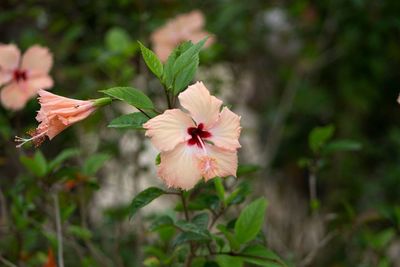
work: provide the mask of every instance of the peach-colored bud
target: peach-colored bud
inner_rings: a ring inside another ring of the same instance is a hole
[[[62,131],[71,125],[86,118],[97,109],[97,107],[111,103],[111,98],[104,98],[93,100],[80,100],[72,99],[56,95],[43,90],[38,91],[39,97],[39,102],[41,107],[35,119],[39,122],[38,128],[30,133],[32,137],[28,139],[17,137],[14,140],[21,143],[16,147],[20,147],[27,142],[32,141],[37,146],[41,144],[45,140],[46,136],[51,140]]]

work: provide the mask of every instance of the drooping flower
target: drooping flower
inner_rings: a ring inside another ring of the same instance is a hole
[[[39,90],[50,89],[53,85],[53,79],[48,75],[53,63],[52,55],[47,48],[36,45],[29,48],[24,54],[21,60],[21,54],[19,50],[15,45],[11,44],[12,45],[0,45],[0,86],[4,86],[0,93],[1,104],[6,108],[13,110],[18,110],[24,107],[28,100],[34,97]]]
[[[214,42],[213,36],[209,33],[203,30],[204,25],[205,21],[204,16],[200,11],[196,10],[189,13],[182,14],[173,19],[168,21],[164,26],[156,30],[151,36],[151,40],[153,44],[153,48],[155,52],[161,61],[165,62],[170,54],[176,46],[185,41],[191,41],[196,43],[208,36],[210,36],[205,44],[205,48],[209,46]]]
[[[39,96],[39,102],[41,107],[35,119],[39,122],[38,128],[30,133],[31,137],[27,139],[18,137],[14,140],[21,143],[16,147],[20,147],[24,144],[30,141],[34,142],[36,146],[40,145],[46,138],[46,136],[51,140],[62,131],[73,124],[86,118],[91,114],[99,107],[110,103],[111,99],[107,97],[93,100],[79,100],[68,98],[53,94],[47,91],[41,90],[38,92]]]
[[[181,105],[187,112],[177,109],[170,109],[146,122],[143,126],[146,130],[146,136],[150,137],[153,144],[160,152],[161,162],[158,167],[158,175],[168,186],[188,190],[195,186],[202,178],[208,180],[218,176],[223,177],[231,175],[236,177],[237,165],[237,150],[240,146],[239,139],[241,129],[240,124],[240,117],[226,107],[221,108],[222,101],[211,95],[202,82],[197,82],[189,87],[178,96]]]

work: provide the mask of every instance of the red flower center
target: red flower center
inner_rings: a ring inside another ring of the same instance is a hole
[[[17,70],[14,71],[13,75],[13,79],[18,82],[21,81],[25,81],[27,79],[27,75],[26,71],[17,69]]]
[[[196,127],[189,127],[187,130],[188,134],[192,135],[191,136],[191,139],[187,140],[189,145],[193,145],[197,144],[197,146],[202,147],[202,141],[203,139],[211,137],[211,133],[203,130],[205,124],[201,123]]]

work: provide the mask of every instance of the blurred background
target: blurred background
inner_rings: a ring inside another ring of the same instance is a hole
[[[34,43],[49,47],[55,59],[51,74],[55,82],[52,92],[69,97],[83,99],[100,97],[99,90],[118,85],[139,87],[161,104],[160,85],[148,71],[139,53],[137,39],[151,48],[150,34],[177,15],[195,10],[203,11],[206,19],[205,30],[215,35],[215,43],[201,53],[199,70],[195,79],[204,81],[209,89],[242,116],[241,168],[254,195],[265,195],[269,202],[265,231],[269,247],[294,266],[352,266],[373,267],[400,266],[400,114],[399,105],[396,101],[400,88],[400,2],[395,0],[377,1],[355,0],[292,1],[234,0],[165,0],[161,1],[127,0],[34,1],[2,0],[0,4],[0,43],[15,43],[23,52]],[[38,149],[29,146],[16,150],[13,138],[37,126],[34,118],[39,106],[33,98],[22,111],[12,112],[0,107],[0,256],[20,266],[42,266],[46,259],[48,248],[56,246],[55,221],[53,200],[54,190],[58,192],[65,242],[65,266],[140,266],[153,237],[146,232],[145,218],[172,206],[167,201],[157,202],[145,209],[139,218],[128,222],[126,208],[133,196],[146,187],[160,184],[155,174],[154,161],[157,153],[140,132],[112,130],[106,126],[114,117],[131,111],[130,107],[116,103],[66,131]]]

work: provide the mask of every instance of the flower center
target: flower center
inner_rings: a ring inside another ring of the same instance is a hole
[[[13,79],[18,82],[21,81],[25,81],[27,79],[27,75],[26,71],[18,69],[14,71],[13,75]]]
[[[189,127],[187,130],[188,134],[192,135],[191,136],[191,139],[188,140],[188,144],[191,145],[196,145],[200,147],[203,147],[204,145],[203,139],[211,137],[211,133],[207,131],[203,130],[205,124],[201,123],[196,127]]]

